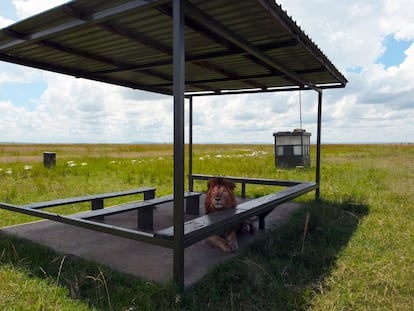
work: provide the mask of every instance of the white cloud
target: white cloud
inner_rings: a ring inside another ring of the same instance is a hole
[[[16,21],[10,20],[12,19],[5,18],[1,16],[0,17],[0,28],[3,28],[9,25],[14,23]]]
[[[365,1],[363,2],[354,0],[346,1],[330,1],[324,0],[314,1],[282,0],[277,2],[282,4],[282,6],[320,48],[329,59],[342,71],[355,66],[363,66],[368,63],[374,61],[382,51],[381,42],[382,37],[379,28],[379,21],[377,16],[381,16],[381,2],[377,1]]]
[[[414,43],[405,52],[406,58],[400,65],[387,68],[374,62],[385,52],[384,39],[388,34],[400,40],[414,40],[414,26],[411,13],[414,9],[414,0],[359,1],[333,2],[323,0],[308,2],[293,0],[281,0],[282,5],[320,47],[327,56],[347,76],[349,83],[345,89],[339,90],[325,91],[324,97],[323,120],[323,141],[366,142],[372,141],[385,142],[413,141],[414,131],[412,123],[414,112]],[[358,73],[345,72],[347,68],[358,68],[363,69]],[[399,134],[398,128],[405,129],[404,135]]]
[[[94,142],[100,143],[109,142],[120,142],[147,141],[172,142],[172,98],[164,96],[154,96],[155,100],[151,100],[151,95],[146,94],[147,99],[141,100],[130,96],[130,91],[120,87],[105,84],[51,73],[44,73],[37,71],[38,75],[46,79],[47,86],[39,99],[30,108],[18,107],[9,101],[0,102],[0,141],[19,142]],[[14,80],[7,82],[25,82],[19,79]],[[138,94],[143,94],[139,91],[134,91]]]
[[[40,71],[27,67],[19,66],[12,64],[0,62],[0,83],[21,83],[26,84],[34,82],[42,77],[42,73]]]
[[[395,34],[395,38],[401,40],[414,40],[414,26],[412,14],[414,10],[414,1],[410,0],[384,0],[384,14],[380,18],[381,31],[385,33],[389,32]]]
[[[171,98],[166,97],[162,100],[153,101],[147,100],[125,99],[124,95],[125,89],[120,87],[54,74],[48,74],[48,87],[40,98],[38,110],[49,115],[55,116],[54,128],[63,128],[68,133],[67,139],[71,141],[126,142],[147,140],[164,141],[171,141],[172,118],[171,107],[172,103]]]
[[[51,8],[69,1],[67,0],[40,0],[42,1],[36,0],[13,0],[12,2],[16,9],[17,15],[20,19],[23,19],[31,16]]]
[[[348,79],[349,83],[346,88],[325,91],[323,97],[323,120],[322,141],[327,142],[412,142],[414,135],[414,52],[414,43],[405,52],[405,59],[400,65],[386,68],[375,61],[385,52],[384,38],[390,35],[399,40],[414,40],[414,24],[411,16],[414,9],[414,0],[359,1],[353,0],[338,2],[323,0],[310,1],[294,0],[280,0],[282,6]],[[120,142],[143,141],[171,142],[173,138],[172,98],[168,97],[55,74],[47,73],[8,64],[0,64],[0,83],[27,83],[45,79],[47,86],[30,110],[9,100],[0,102],[0,141],[71,142]],[[299,127],[300,117],[298,92],[288,94],[278,93],[247,95],[199,97],[194,98],[194,142],[273,142],[273,132],[290,130]],[[312,133],[312,141],[316,139],[317,94],[312,91],[302,92],[302,126]],[[13,0],[19,19],[67,1]],[[11,22],[0,17],[0,25]],[[352,68],[361,68],[360,72],[346,71]]]

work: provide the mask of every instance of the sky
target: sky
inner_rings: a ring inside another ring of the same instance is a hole
[[[414,143],[414,21],[414,0],[351,0],[343,1],[321,0],[308,1],[298,0],[277,0],[292,18],[343,74],[349,81],[345,89],[326,90],[323,94],[322,133],[322,143]],[[24,143],[123,143],[142,142],[171,143],[173,139],[173,110],[171,97],[104,84],[0,62],[0,142]],[[203,97],[194,99],[194,143],[274,143],[273,132],[288,131],[301,127],[311,133],[312,142],[316,142],[316,127],[317,93],[312,91],[299,92]],[[0,28],[65,2],[57,0],[0,0]]]

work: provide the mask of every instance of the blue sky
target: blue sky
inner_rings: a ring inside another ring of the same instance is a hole
[[[351,0],[339,2],[328,0],[307,1],[299,0],[279,0],[278,2],[347,78],[349,82],[345,89],[328,90],[324,92],[322,141],[326,143],[385,143],[414,142],[414,25],[412,15],[414,11],[414,1],[410,0]],[[125,143],[135,141],[172,142],[172,100],[168,97],[55,74],[0,62],[0,142],[73,143],[79,142],[110,143]],[[194,105],[194,139],[195,143],[218,142],[226,143],[241,142],[273,143],[273,132],[290,130],[299,127],[299,93],[252,95],[196,98]],[[0,28],[27,17],[65,2],[61,0],[1,0],[0,5]],[[312,92],[302,92],[301,97],[303,127],[312,133],[312,142],[316,137],[316,110],[317,96]],[[227,129],[217,137],[217,126]]]
[[[382,64],[387,68],[394,66],[399,66],[404,61],[406,57],[405,52],[410,46],[414,42],[411,40],[397,40],[393,35],[389,35],[384,38],[383,43],[385,50],[383,54],[378,58],[377,63]]]

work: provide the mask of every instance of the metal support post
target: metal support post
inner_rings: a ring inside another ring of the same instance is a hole
[[[189,98],[189,191],[193,191],[193,180],[191,176],[192,176],[193,172],[193,98],[191,95]]]
[[[184,100],[185,78],[185,53],[184,30],[184,9],[183,0],[173,0],[173,72],[174,120],[174,252],[173,273],[174,281],[180,288],[184,288],[184,122]]]
[[[316,182],[318,186],[316,190],[315,199],[319,201],[320,195],[320,167],[321,147],[321,138],[322,108],[322,90],[318,90],[318,106],[317,127],[317,134],[316,165]]]

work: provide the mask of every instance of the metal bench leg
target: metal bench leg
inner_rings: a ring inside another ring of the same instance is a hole
[[[186,208],[186,214],[189,215],[196,215],[198,216],[200,214],[199,209],[200,202],[199,197],[198,195],[194,196],[187,197],[185,202]]]
[[[138,227],[139,229],[148,230],[153,230],[153,210],[154,206],[153,205],[151,206],[140,208],[138,210]]]
[[[104,207],[104,200],[102,199],[95,199],[91,201],[91,210],[96,210],[105,208]]]
[[[265,228],[265,215],[259,215],[259,230],[264,230]]]
[[[91,210],[96,210],[105,208],[104,207],[104,200],[102,199],[95,199],[91,201]],[[104,221],[104,216],[100,216],[95,218],[98,220]]]
[[[150,191],[145,191],[144,194],[144,200],[147,200],[155,198],[155,190],[148,190]]]

